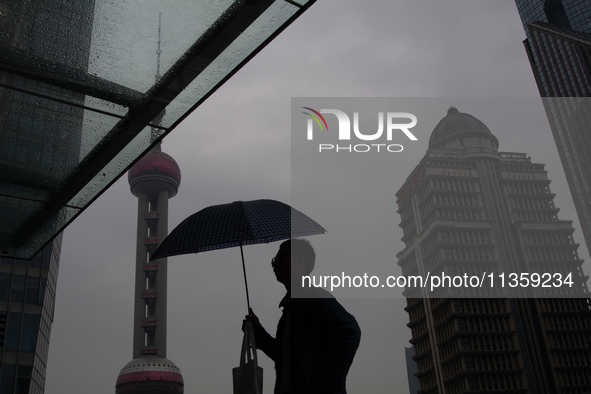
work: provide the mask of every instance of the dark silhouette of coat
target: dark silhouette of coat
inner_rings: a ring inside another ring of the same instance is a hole
[[[278,324],[275,339],[262,328],[255,332],[257,347],[267,354],[275,363],[277,377],[274,392],[276,394],[346,394],[346,378],[360,341],[361,331],[354,317],[329,293],[321,289],[314,288],[305,290],[306,296],[316,298],[291,298],[289,291],[279,304],[283,309],[283,314]]]

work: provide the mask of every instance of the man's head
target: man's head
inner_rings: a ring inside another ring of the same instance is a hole
[[[273,269],[278,281],[284,284],[289,290],[292,275],[299,280],[299,277],[309,275],[314,268],[316,255],[314,250],[309,241],[302,239],[291,239],[282,243],[277,254],[273,260]]]

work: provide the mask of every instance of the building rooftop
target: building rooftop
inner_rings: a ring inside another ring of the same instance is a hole
[[[457,108],[451,105],[448,110],[446,116],[437,124],[432,133],[429,142],[429,148],[435,147],[452,135],[456,135],[473,132],[492,134],[485,124],[475,117],[469,114],[459,112]]]

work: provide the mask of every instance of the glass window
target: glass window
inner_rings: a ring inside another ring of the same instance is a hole
[[[0,300],[7,300],[9,299],[11,283],[11,277],[13,277],[9,274],[0,274]]]
[[[39,327],[40,315],[32,314],[24,314],[23,321],[23,326],[26,327],[30,327],[37,328]]]
[[[32,366],[19,365],[18,368],[18,376],[29,377],[33,376],[32,375]]]
[[[51,247],[47,247],[49,248],[46,248],[43,254],[43,268],[49,268],[51,257]]]
[[[8,324],[11,325],[16,325],[20,326],[21,324],[21,319],[22,315],[21,313],[11,312],[9,314],[8,320]]]
[[[19,339],[20,335],[20,326],[13,326],[9,325],[7,328],[6,332],[5,343],[5,349],[14,351],[18,350]]]
[[[38,303],[39,295],[39,278],[31,277],[29,277],[27,284],[25,300],[26,303],[32,303],[36,304]]]
[[[41,251],[40,253],[39,253],[31,259],[30,264],[31,267],[41,267],[43,254]]]
[[[0,381],[0,392],[5,393],[13,393],[14,389],[14,376],[2,376],[1,380]]]
[[[15,260],[11,258],[1,257],[0,258],[0,262],[3,263],[12,264],[14,261]]]
[[[443,259],[452,259],[452,253],[450,249],[444,249],[442,250],[443,254]]]
[[[24,300],[25,286],[25,276],[18,275],[14,275],[12,284],[11,301],[21,302]]]
[[[40,292],[39,303],[42,304],[43,304],[46,288],[46,279],[42,277],[41,282]]]
[[[36,347],[38,329],[33,327],[22,327],[22,333],[20,343],[20,351],[25,352],[34,352]]]
[[[3,364],[2,367],[2,376],[15,376],[16,374],[16,365],[14,364]]]
[[[21,378],[17,378],[16,384],[16,388],[15,393],[18,394],[29,394],[29,390],[30,384],[31,379],[29,378],[19,377]]]

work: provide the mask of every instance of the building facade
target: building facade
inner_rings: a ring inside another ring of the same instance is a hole
[[[591,92],[591,2],[584,0],[515,0],[527,38],[524,43],[540,94],[544,99],[545,108],[568,182],[587,246],[591,250],[591,106],[590,102]]]
[[[51,328],[53,320],[56,289],[61,243],[61,234],[30,261],[0,257],[0,392],[8,394],[43,394]]]
[[[94,0],[83,0],[75,2],[5,2],[0,4],[0,42],[2,67],[0,71],[0,153],[0,252],[5,253],[6,247],[24,224],[22,218],[36,210],[40,201],[47,197],[59,184],[58,179],[78,165],[83,121],[83,109],[65,103],[84,104],[84,95],[57,88],[26,76],[24,62],[30,58],[87,71],[90,51],[91,23],[94,11]],[[62,235],[60,234],[30,260],[0,257],[0,393],[5,394],[39,394],[44,392],[46,367],[53,316]],[[25,72],[19,77],[12,72],[18,69]],[[31,92],[43,92],[42,97]],[[59,23],[63,28],[55,29]]]
[[[65,73],[65,69],[88,73],[94,6],[94,0],[83,0],[75,2],[49,2],[39,1],[0,3],[0,28],[4,33],[0,37],[0,99],[3,104],[0,109],[0,193],[4,197],[0,202],[0,250],[17,258],[10,247],[23,242],[20,238],[24,233],[49,233],[58,218],[53,216],[44,227],[35,226],[34,219],[44,215],[47,210],[45,203],[59,193],[64,180],[74,171],[80,160],[80,156],[84,111],[85,95],[65,88],[57,87],[43,81],[41,69],[45,66]]]
[[[405,247],[397,256],[404,275],[448,274],[455,275],[488,273],[535,272],[571,274],[574,286],[551,289],[552,298],[527,290],[449,288],[439,294],[427,294],[424,289],[407,289],[405,293],[414,349],[421,394],[434,393],[444,394],[479,393],[581,394],[591,392],[591,312],[587,297],[586,276],[582,273],[571,221],[559,220],[544,165],[533,163],[526,154],[499,152],[497,139],[480,120],[451,107],[432,133],[428,151],[397,194]],[[584,297],[573,299],[575,293]]]

